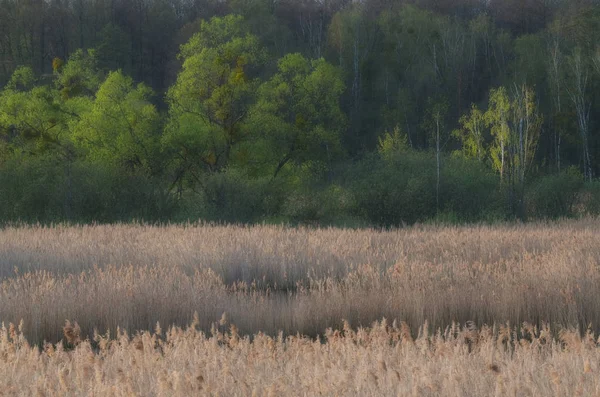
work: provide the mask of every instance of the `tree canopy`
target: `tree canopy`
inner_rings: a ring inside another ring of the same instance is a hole
[[[476,219],[542,216],[538,208],[566,208],[564,204],[539,206],[546,184],[562,184],[578,191],[569,196],[579,200],[572,207],[584,212],[597,206],[600,163],[600,6],[594,0],[530,2],[433,1],[368,1],[165,0],[0,1],[0,183],[0,221],[23,218],[29,202],[45,210],[34,211],[36,219],[71,219],[78,213],[110,219],[112,200],[127,202],[134,208],[143,199],[161,219],[200,217],[213,220],[244,221],[285,220],[313,222],[336,219],[397,225],[437,217]],[[488,203],[475,214],[462,205],[470,193]],[[487,187],[485,194],[474,181],[460,177],[467,173]],[[117,217],[130,218],[124,209]],[[369,195],[356,189],[374,189]],[[389,187],[390,180],[403,188]]]

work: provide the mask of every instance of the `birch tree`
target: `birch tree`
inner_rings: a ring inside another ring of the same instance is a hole
[[[577,119],[577,124],[581,141],[581,145],[583,164],[583,173],[586,180],[591,181],[593,176],[592,167],[592,161],[589,146],[589,129],[591,105],[587,95],[589,78],[589,70],[586,64],[580,49],[576,49],[571,57],[569,65],[571,77],[567,90],[575,110]]]
[[[504,87],[490,90],[489,106],[484,116],[485,121],[493,137],[493,142],[490,149],[490,154],[493,168],[499,173],[502,181],[504,181],[506,165],[506,151],[510,137],[509,118],[510,107],[511,107],[507,91]]]
[[[561,48],[561,39],[559,34],[553,34],[548,45],[548,67],[549,83],[552,96],[552,100],[555,111],[555,121],[553,124],[553,143],[555,154],[556,168],[559,173],[561,170],[561,148],[562,134],[561,127],[557,121],[556,114],[560,115],[562,112],[562,102],[564,63],[564,57]]]
[[[492,90],[490,94],[490,105],[484,117],[494,138],[490,151],[493,166],[500,174],[501,180],[508,187],[509,199],[509,204],[514,212],[521,216],[524,214],[523,201],[526,175],[531,168],[541,134],[542,118],[537,109],[534,92],[525,85],[519,86],[514,85],[511,96],[505,87]]]
[[[448,141],[448,135],[446,131],[445,120],[447,116],[449,106],[446,100],[441,98],[436,100],[430,99],[429,101],[429,105],[424,125],[430,134],[430,138],[433,142],[435,146],[436,164],[436,209],[439,214],[440,202],[441,170],[441,155],[443,148]]]
[[[486,124],[485,115],[477,106],[473,104],[470,113],[461,117],[460,122],[461,127],[453,132],[453,136],[461,142],[461,155],[466,158],[475,159],[480,162],[483,162],[486,156],[484,136],[486,129]]]

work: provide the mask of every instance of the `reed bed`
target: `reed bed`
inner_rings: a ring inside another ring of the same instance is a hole
[[[168,226],[19,226],[0,229],[0,395],[74,396],[312,395],[446,395],[450,396],[513,395],[600,395],[600,344],[594,335],[600,330],[600,220],[583,220],[517,225],[446,227],[422,226],[396,230],[358,230],[202,225]]]
[[[600,326],[600,221],[592,219],[549,224],[452,227],[420,226],[392,231],[291,228],[272,226],[243,227],[206,225],[154,226],[7,227],[0,231],[0,321],[18,323],[22,320],[29,342],[59,341],[65,320],[77,321],[85,335],[116,330],[117,325],[130,331],[151,329],[157,323],[183,326],[190,323],[195,312],[199,314],[199,328],[206,332],[225,313],[243,336],[257,333],[316,336],[329,327],[339,329],[345,319],[355,328],[383,318],[404,320],[414,330],[426,321],[435,329],[472,320],[478,326],[497,323],[547,322],[553,327],[589,327],[597,333]]]
[[[573,330],[562,330],[556,340],[547,326],[538,328],[530,324],[515,328],[508,326],[475,328],[471,323],[461,327],[455,324],[430,335],[428,325],[421,326],[415,339],[406,324],[380,322],[356,331],[346,324],[340,331],[326,330],[323,342],[299,336],[273,337],[262,334],[242,338],[233,325],[226,331],[214,329],[210,336],[196,330],[197,321],[185,329],[172,327],[164,333],[158,326],[155,332],[142,332],[132,336],[121,330],[115,335],[97,335],[91,340],[80,340],[78,325],[69,323],[64,327],[65,342],[57,345],[46,344],[42,349],[30,346],[22,333],[12,325],[0,329],[0,387],[3,395],[55,396],[180,396],[206,395],[243,396],[374,396],[387,395],[410,396],[596,396],[600,394],[600,346],[591,331],[583,335]]]

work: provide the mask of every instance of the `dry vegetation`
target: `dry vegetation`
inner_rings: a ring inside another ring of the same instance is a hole
[[[600,329],[600,220],[589,219],[548,224],[434,228],[426,226],[391,231],[194,225],[155,227],[145,226],[11,227],[0,230],[0,322],[17,324],[22,320],[22,333],[10,326],[0,334],[0,374],[0,392],[49,395],[188,395],[192,394],[257,395],[371,395],[375,394],[424,395],[505,395],[516,389],[528,395],[592,395],[600,393],[600,348],[592,335]],[[164,334],[149,334],[158,321],[164,326],[193,324],[185,329],[174,327]],[[403,321],[400,327],[375,322],[384,318]],[[493,325],[510,323],[518,327]]]
[[[270,337],[263,334],[241,338],[233,326],[229,332],[215,332],[209,337],[197,331],[193,325],[185,330],[173,327],[164,336],[160,331],[139,333],[132,337],[121,331],[113,338],[97,335],[92,342],[79,340],[76,327],[70,324],[65,333],[69,340],[68,347],[48,345],[41,349],[29,346],[24,337],[14,328],[0,330],[0,388],[2,395],[59,396],[192,396],[196,395],[247,396],[363,396],[386,395],[413,396],[592,396],[600,394],[600,347],[591,332],[581,337],[577,331],[562,331],[558,340],[552,338],[550,329],[524,325],[520,331],[521,339],[514,339],[517,330],[502,326],[497,329],[453,326],[432,336],[427,333],[427,327],[420,328],[418,339],[413,340],[405,324],[389,325],[384,321],[366,329],[352,330],[348,325],[340,331],[327,330],[324,342],[300,337]]]

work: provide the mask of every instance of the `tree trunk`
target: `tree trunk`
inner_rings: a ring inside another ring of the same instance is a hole
[[[436,193],[436,212],[439,216],[440,206],[440,183],[441,175],[440,171],[441,167],[440,146],[440,122],[439,115],[436,119],[436,154],[437,170]]]

